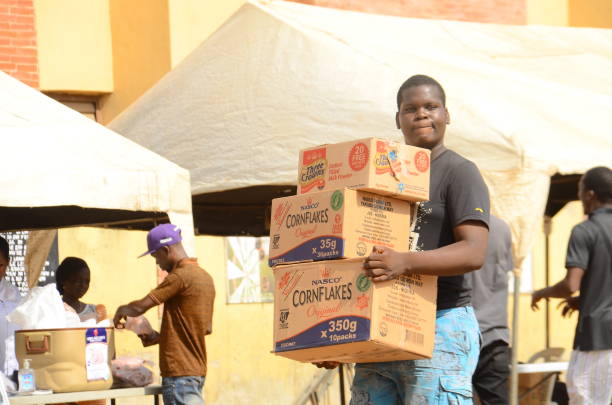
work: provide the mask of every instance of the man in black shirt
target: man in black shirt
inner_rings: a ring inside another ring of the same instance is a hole
[[[537,302],[543,298],[566,298],[569,306],[579,310],[579,315],[567,377],[567,386],[571,405],[581,404],[610,405],[612,398],[612,170],[606,167],[596,167],[586,172],[580,180],[578,196],[589,219],[573,227],[568,247],[566,262],[567,273],[564,279],[552,286],[535,291],[532,296],[532,309],[538,309]],[[568,299],[579,289],[580,293],[579,299]]]

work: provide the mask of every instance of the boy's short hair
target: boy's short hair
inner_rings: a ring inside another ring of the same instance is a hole
[[[439,82],[429,76],[423,75],[413,75],[404,82],[400,87],[397,93],[397,106],[399,110],[402,99],[402,92],[407,89],[413,87],[424,85],[428,85],[436,87],[439,91],[441,96],[443,107],[446,103],[446,97],[445,92]]]
[[[612,171],[609,167],[600,166],[589,169],[583,176],[583,185],[586,190],[592,190],[595,194],[600,202],[605,203],[612,203]]]
[[[56,287],[60,294],[63,295],[63,283],[84,268],[89,269],[88,265],[83,259],[75,257],[66,257],[61,263],[56,270],[55,279],[56,277]]]
[[[8,242],[4,237],[0,236],[0,251],[4,256],[7,261],[11,260],[10,259],[10,255],[9,251],[10,251]]]

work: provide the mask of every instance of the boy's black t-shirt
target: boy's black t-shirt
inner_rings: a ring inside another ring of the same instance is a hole
[[[451,150],[445,150],[431,162],[430,193],[430,200],[419,205],[413,238],[417,238],[416,244],[417,250],[431,250],[451,244],[455,242],[453,228],[468,220],[478,220],[488,226],[490,207],[488,189],[484,182],[480,173],[475,164]],[[463,275],[438,278],[437,309],[446,309],[471,305],[471,291],[470,284]]]

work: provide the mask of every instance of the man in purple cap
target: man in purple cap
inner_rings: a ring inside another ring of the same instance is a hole
[[[202,392],[207,369],[205,341],[205,335],[212,333],[212,319],[215,291],[212,277],[198,265],[196,259],[188,257],[182,245],[181,231],[177,226],[170,224],[162,224],[152,229],[147,236],[148,251],[140,256],[150,254],[155,258],[157,265],[169,273],[163,282],[142,299],[118,307],[113,320],[116,328],[122,328],[127,317],[135,317],[141,315],[154,306],[164,304],[162,323],[160,333],[155,331],[146,335],[139,335],[145,347],[159,343],[159,357],[164,401],[164,405],[195,405],[204,404]]]

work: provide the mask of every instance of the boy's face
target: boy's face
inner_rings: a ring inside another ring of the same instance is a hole
[[[428,149],[432,149],[442,143],[446,126],[450,121],[449,114],[442,101],[441,94],[437,87],[430,85],[421,85],[419,86],[410,87],[402,91],[402,99],[396,117],[396,126],[402,131],[404,138],[406,144]]]
[[[8,257],[7,259],[1,251],[0,253],[0,279],[2,279],[5,277],[7,269],[8,269],[9,262]]]
[[[82,268],[81,270],[74,274],[64,282],[63,287],[63,295],[70,297],[74,299],[79,299],[85,295],[88,290],[90,282],[90,270],[87,268]]]

